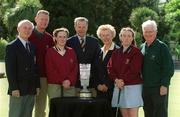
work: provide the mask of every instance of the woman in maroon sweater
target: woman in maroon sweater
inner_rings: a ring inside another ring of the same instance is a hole
[[[139,49],[134,46],[135,45],[134,34],[135,36],[133,29],[129,28],[122,28],[119,35],[122,46],[118,49],[113,52],[110,60],[108,64],[108,72],[111,79],[114,80],[115,86],[113,94],[112,105],[112,106],[117,107],[119,107],[123,116],[124,117],[138,117],[138,111],[139,107],[143,105],[142,96],[141,97],[142,89],[142,81],[140,73],[141,71],[142,61],[142,57],[143,57]]]
[[[73,49],[65,46],[69,33],[69,31],[65,28],[58,28],[60,29],[55,29],[53,33],[53,37],[55,44],[55,46],[47,50],[46,59],[45,57],[46,67],[47,76],[48,86],[48,93],[49,99],[56,97],[67,96],[75,96],[75,90],[74,86],[77,78],[78,67],[77,60],[75,53]]]

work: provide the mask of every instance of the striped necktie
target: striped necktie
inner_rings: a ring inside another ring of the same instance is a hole
[[[80,39],[81,41],[80,45],[83,51],[85,51],[85,40],[82,38]]]

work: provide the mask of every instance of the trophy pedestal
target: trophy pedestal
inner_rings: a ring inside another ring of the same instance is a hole
[[[88,91],[90,90],[84,90],[84,89],[79,92],[79,97],[82,98],[92,98],[92,92]]]

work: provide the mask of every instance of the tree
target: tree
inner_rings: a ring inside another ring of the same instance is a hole
[[[170,2],[165,5],[165,14],[166,12],[165,18],[165,22],[169,25],[170,29],[169,34],[168,32],[167,37],[169,41],[172,40],[173,40],[180,43],[180,21],[179,23],[180,19],[180,0],[171,0]]]
[[[166,23],[169,27],[169,31],[165,36],[166,41],[170,43],[171,47],[171,51],[179,61],[180,57],[180,21],[179,23],[180,19],[180,0],[170,0],[170,2],[166,3],[164,9],[165,7],[165,21]]]
[[[120,29],[125,26],[130,26],[129,17],[131,13],[132,9],[141,6],[146,6],[150,7],[154,9],[158,9],[157,4],[159,0],[68,0],[64,1],[58,0],[40,0],[40,1],[43,6],[43,8],[49,11],[51,16],[50,23],[48,30],[50,33],[54,29],[58,27],[62,27],[63,26],[68,28],[70,32],[70,35],[73,35],[75,33],[74,30],[73,21],[75,17],[82,16],[87,17],[89,20],[89,28],[88,33],[95,36],[96,35],[96,31],[99,25],[108,23],[114,25],[118,33]],[[116,42],[120,39],[116,38]]]
[[[7,27],[8,31],[9,31],[9,35],[14,36],[16,33],[16,28],[19,21],[23,19],[28,19],[32,21],[34,21],[34,17],[38,9],[41,8],[41,5],[38,0],[19,0],[15,6],[15,7],[10,9],[5,12],[4,18],[4,22]]]
[[[138,43],[136,44],[140,45],[143,40],[142,39],[142,31],[141,26],[144,21],[149,20],[154,20],[158,23],[159,22],[159,18],[158,14],[154,11],[146,7],[140,7],[142,8],[137,8],[133,10],[129,19],[129,22],[130,20],[132,26],[136,31],[137,32],[138,32],[137,38],[136,38]]]
[[[133,10],[129,19],[129,20],[131,23],[131,24],[136,31],[141,32],[141,24],[145,21],[150,19],[151,20],[155,20],[158,24],[159,20],[158,22],[159,17],[157,13],[154,11],[146,7],[140,7],[142,8],[137,8]]]
[[[132,9],[142,6],[147,6],[155,10],[158,10],[158,6],[159,0],[65,0],[67,1],[59,0],[15,0],[13,1],[18,1],[16,6],[12,7],[12,9],[8,10],[5,15],[5,19],[5,23],[12,35],[14,34],[15,26],[19,20],[23,18],[27,18],[31,20],[34,16],[35,13],[38,8],[40,8],[40,2],[42,5],[43,9],[48,10],[50,13],[50,21],[49,26],[47,30],[51,33],[55,28],[61,27],[65,27],[69,29],[71,36],[75,33],[73,24],[74,25],[73,21],[75,17],[82,16],[87,17],[89,20],[89,28],[88,33],[95,36],[96,34],[97,27],[102,24],[108,24],[106,23],[112,24],[116,29],[118,33],[120,29],[125,26],[131,26],[131,24],[128,20],[132,11]]]
[[[6,26],[3,21],[3,19],[5,12],[9,10],[9,8],[11,8],[15,6],[15,4],[16,0],[0,0],[0,38],[2,38],[6,39],[7,37],[8,31]]]
[[[42,4],[44,9],[48,10],[50,13],[50,24],[48,29],[50,33],[51,32],[56,28],[59,27],[65,27],[69,29],[70,33],[70,35],[73,35],[75,33],[73,24],[74,25],[73,21],[75,17],[82,16],[83,16],[89,19],[89,28],[88,32],[90,35],[94,35],[96,34],[96,30],[99,25],[105,23],[111,23],[111,13],[112,1],[110,0],[68,0],[64,1],[54,0],[40,0],[41,4]]]

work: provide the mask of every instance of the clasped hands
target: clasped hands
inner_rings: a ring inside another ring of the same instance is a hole
[[[107,92],[108,88],[105,84],[99,84],[97,87],[98,90],[102,92]]]
[[[70,88],[70,84],[71,84],[69,80],[64,80],[62,83],[64,89],[69,89]]]
[[[124,81],[121,79],[115,79],[115,86],[119,88],[119,89],[123,89],[124,85]]]

